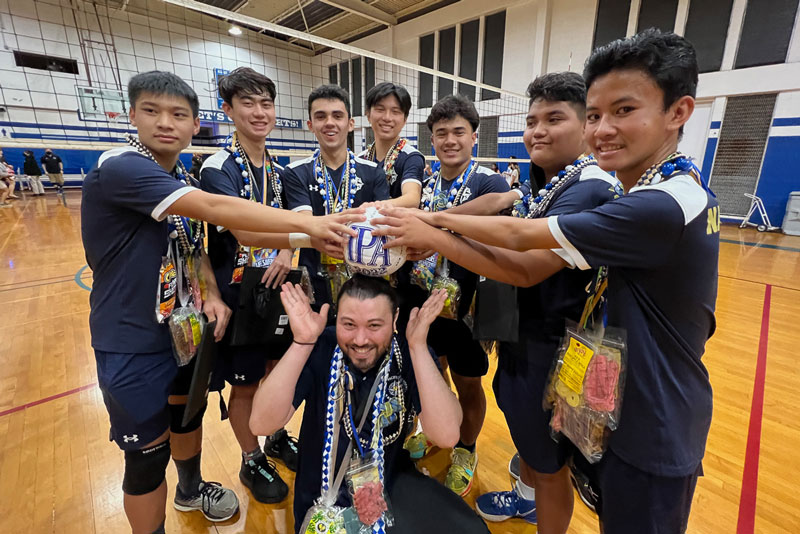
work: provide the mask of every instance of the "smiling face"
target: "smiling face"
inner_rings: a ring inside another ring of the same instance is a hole
[[[354,129],[354,121],[349,115],[344,103],[338,99],[317,98],[311,103],[310,118],[307,122],[308,129],[312,132],[323,149],[329,152],[334,152],[346,146],[348,133]]]
[[[526,128],[523,135],[523,140],[527,150],[533,162],[544,169],[549,179],[567,165],[571,163],[584,151],[583,132],[583,120],[578,115],[574,106],[564,101],[557,101],[553,102],[538,98],[531,105],[526,120]]]
[[[399,101],[395,95],[391,94],[376,102],[367,112],[366,117],[373,129],[376,139],[389,142],[393,141],[399,137],[402,129],[406,123],[406,118]]]
[[[223,103],[222,109],[233,121],[238,134],[249,139],[262,142],[267,137],[274,127],[276,114],[273,99],[267,94],[251,94],[247,95],[236,95],[231,100],[231,106],[227,102]]]
[[[626,188],[632,187],[649,167],[657,163],[677,149],[679,128],[689,119],[694,107],[694,99],[689,96],[681,97],[665,111],[664,106],[664,93],[652,78],[642,71],[633,69],[612,71],[595,79],[587,91],[587,117],[585,131],[585,141],[597,159],[600,167],[608,171],[616,171],[617,176]]]
[[[381,357],[385,355],[390,346],[397,315],[392,313],[392,305],[390,299],[384,295],[362,300],[349,295],[342,295],[338,304],[338,311],[336,323],[336,334],[339,347],[357,369],[364,372],[372,368]]]
[[[454,178],[450,174],[459,170],[469,162],[472,156],[472,149],[477,139],[477,134],[467,120],[458,114],[453,119],[445,120],[440,120],[433,124],[432,131],[432,144],[441,163],[442,169],[449,178]]]
[[[189,102],[185,98],[168,95],[158,95],[150,93],[142,93],[131,108],[130,113],[130,121],[137,129],[140,141],[158,158],[168,159],[175,157],[190,144],[192,138],[199,130],[199,119],[194,117]]]

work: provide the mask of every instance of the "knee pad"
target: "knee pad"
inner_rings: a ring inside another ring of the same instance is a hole
[[[200,428],[207,406],[207,402],[200,411],[188,422],[186,426],[181,426],[186,408],[186,404],[169,404],[170,416],[170,431],[177,434],[183,434],[192,432]]]
[[[129,495],[144,495],[157,489],[164,480],[166,471],[170,458],[170,444],[168,440],[149,448],[125,452],[125,467],[122,487],[124,492]]]

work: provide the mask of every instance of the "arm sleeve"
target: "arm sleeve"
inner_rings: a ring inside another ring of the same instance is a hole
[[[473,194],[479,196],[490,193],[505,192],[510,191],[510,187],[504,178],[498,174],[494,174],[492,175],[483,175],[483,179],[477,189],[477,193]]]
[[[201,189],[209,193],[226,195],[230,196],[239,197],[239,191],[230,176],[224,172],[214,168],[207,167],[201,170],[200,175],[200,185]]]
[[[373,187],[373,201],[390,200],[390,191],[388,183],[386,179],[384,170],[381,168],[377,168],[375,174],[375,181]]]
[[[593,209],[577,213],[548,216],[549,230],[578,268],[585,269],[602,266],[636,268],[654,268],[664,263],[669,257],[682,234],[685,226],[684,214],[681,208],[671,196],[661,191],[643,191],[629,194]]]
[[[405,163],[401,180],[401,185],[407,181],[419,183],[422,186],[425,166],[424,156],[419,153],[415,153],[408,156]]]
[[[111,203],[119,207],[129,209],[147,215],[159,221],[166,217],[166,211],[173,203],[184,195],[197,189],[176,179],[157,164],[138,154],[124,154],[105,161],[100,168],[100,182],[104,193]]]
[[[308,184],[305,184],[294,169],[287,167],[284,171],[282,178],[283,187],[286,195],[287,207],[293,211],[311,211],[313,206],[308,188]]]

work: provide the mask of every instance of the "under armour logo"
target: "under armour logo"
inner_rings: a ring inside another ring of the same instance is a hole
[[[319,190],[319,186],[317,185],[308,185],[309,191],[316,192],[320,191]]]
[[[130,436],[126,435],[123,436],[123,440],[125,443],[132,442],[136,442],[140,441],[137,434],[134,434]]]
[[[245,380],[245,375],[242,375],[234,374],[234,379],[239,380]]]

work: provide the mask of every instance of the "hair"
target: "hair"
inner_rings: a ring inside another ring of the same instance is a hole
[[[224,102],[231,106],[234,97],[240,97],[252,95],[262,95],[267,96],[274,101],[276,97],[276,90],[275,83],[268,77],[248,67],[239,67],[219,79],[218,86],[219,93]]]
[[[412,105],[410,95],[405,87],[389,82],[384,82],[376,85],[367,92],[365,101],[367,112],[380,101],[389,96],[394,96],[397,100],[406,118],[408,117]]]
[[[463,95],[448,95],[439,100],[432,108],[426,122],[428,128],[432,133],[435,124],[440,121],[445,120],[451,120],[459,116],[468,121],[472,128],[473,132],[477,131],[480,122],[480,118],[476,109],[473,103]]]
[[[583,75],[587,89],[599,77],[614,71],[623,70],[638,70],[650,77],[663,92],[663,106],[665,110],[682,97],[687,96],[695,97],[699,74],[699,69],[694,47],[688,40],[671,32],[662,32],[658,29],[650,28],[628,38],[616,40],[594,50],[585,63]]]
[[[344,103],[349,118],[351,116],[350,105],[350,100],[349,93],[338,85],[328,84],[326,85],[322,85],[313,90],[308,97],[308,109],[309,117],[311,117],[311,113],[312,103],[316,100],[320,99],[339,100]]]
[[[528,86],[526,93],[529,98],[529,107],[537,100],[543,100],[547,102],[565,102],[571,105],[576,112],[579,119],[584,120],[586,105],[586,85],[582,76],[574,72],[558,72],[545,74],[536,78]]]
[[[165,95],[177,97],[186,99],[191,108],[194,118],[198,118],[199,106],[198,98],[194,90],[178,76],[172,73],[161,71],[151,71],[138,74],[131,78],[128,84],[128,97],[131,108],[135,110],[136,102],[143,93],[148,93],[158,96]]]
[[[380,296],[385,296],[389,299],[393,318],[399,308],[399,297],[388,281],[382,278],[376,277],[372,277],[361,274],[356,274],[343,284],[338,295],[338,301],[341,301],[342,297],[347,296],[363,301],[364,300],[376,298]]]

